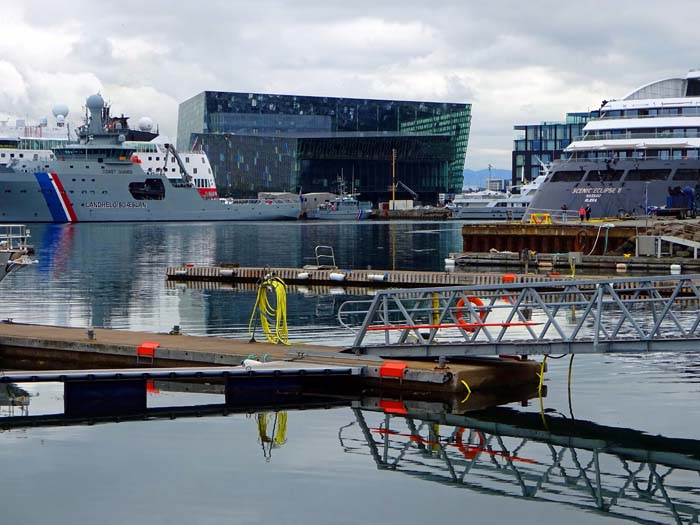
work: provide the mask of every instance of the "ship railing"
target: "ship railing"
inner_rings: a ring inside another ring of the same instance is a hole
[[[527,209],[523,218],[523,222],[530,222],[530,216],[534,214],[548,214],[551,218],[551,222],[560,224],[565,223],[580,223],[580,217],[578,208],[574,210],[572,209],[565,210],[549,208],[537,208],[530,206]],[[595,221],[619,219],[645,219],[643,204],[638,209],[628,210],[620,210],[615,217],[596,217]]]
[[[629,132],[612,134],[613,133],[601,133],[595,134],[589,133],[575,137],[574,141],[610,140],[651,139],[664,139],[687,138],[700,138],[700,134],[697,130],[689,131],[680,130],[675,132],[651,133],[633,133]]]
[[[667,118],[700,116],[700,108],[682,108],[683,113],[669,114],[643,115],[618,115],[620,116],[605,115],[589,119],[588,122],[592,122],[600,120],[618,120],[641,119]]]
[[[664,161],[697,160],[700,158],[698,154],[684,155],[680,154],[680,149],[669,147],[659,146],[663,149],[674,149],[675,153],[671,155],[648,155],[641,151],[634,155],[629,155],[622,157],[613,152],[602,153],[596,150],[578,150],[575,152],[570,152],[571,157],[558,159],[560,165],[564,165],[568,163],[594,162],[617,161],[630,161],[636,163],[642,163],[646,161]],[[590,153],[601,156],[594,158],[588,158],[584,156]],[[635,148],[630,147],[631,151]],[[575,156],[578,154],[583,156]]]
[[[26,225],[20,224],[0,224],[0,250],[7,251],[27,251],[30,232]]]
[[[218,199],[227,204],[296,204],[300,205],[299,200],[294,198],[288,198],[284,197],[280,198],[231,198],[221,197]]]

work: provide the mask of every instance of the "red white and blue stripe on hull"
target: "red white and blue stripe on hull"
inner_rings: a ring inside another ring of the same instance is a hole
[[[35,176],[43,194],[50,212],[52,216],[53,222],[78,222],[77,216],[57,173],[37,172]]]

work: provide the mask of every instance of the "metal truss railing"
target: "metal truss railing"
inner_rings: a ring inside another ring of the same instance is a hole
[[[390,356],[424,356],[575,353],[662,351],[700,351],[700,275],[687,275],[598,280],[563,280],[558,282],[459,287],[450,287],[379,291],[371,300],[345,302],[339,310],[338,317],[342,325],[356,332],[352,349],[357,353]]]
[[[581,438],[507,425],[495,425],[472,418],[456,416],[459,421],[447,426],[425,419],[386,414],[376,424],[368,423],[368,418],[381,416],[355,408],[355,421],[342,428],[339,437],[344,450],[349,453],[370,454],[378,468],[397,471],[426,480],[449,484],[488,494],[525,498],[535,501],[554,502],[587,510],[596,510],[609,516],[639,523],[657,523],[698,524],[700,513],[700,491],[697,483],[700,472],[700,459],[680,453],[621,446],[618,442],[586,437]],[[357,424],[362,436],[351,430]],[[493,427],[504,429],[499,433],[494,432]]]

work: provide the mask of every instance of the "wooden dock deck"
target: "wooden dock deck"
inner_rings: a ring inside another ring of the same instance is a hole
[[[466,393],[465,383],[473,390],[499,390],[537,384],[540,364],[535,361],[476,359],[448,363],[445,368],[439,368],[435,362],[401,360],[407,364],[399,375],[384,375],[386,361],[374,357],[340,354],[341,348],[336,347],[295,343],[288,346],[258,342],[252,343],[238,339],[203,337],[94,328],[94,339],[89,338],[88,329],[2,322],[0,326],[0,368],[7,369],[10,362],[12,368],[29,370],[67,368],[79,369],[94,368],[198,366],[237,366],[253,354],[260,356],[267,354],[269,360],[292,360],[298,363],[363,366],[362,388],[380,387],[384,389],[452,394]],[[153,357],[145,360],[137,356],[138,347],[145,342],[158,342]]]

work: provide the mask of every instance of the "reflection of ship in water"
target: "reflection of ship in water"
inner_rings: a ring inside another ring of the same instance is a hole
[[[700,493],[697,482],[700,471],[700,441],[652,436],[636,430],[607,427],[590,422],[546,417],[546,428],[541,416],[502,408],[473,413],[466,416],[436,412],[426,406],[368,404],[365,399],[354,407],[355,420],[340,430],[339,438],[345,452],[370,455],[378,469],[389,469],[426,480],[449,484],[488,494],[524,498],[532,501],[553,502],[639,523],[697,523],[700,515]]]

